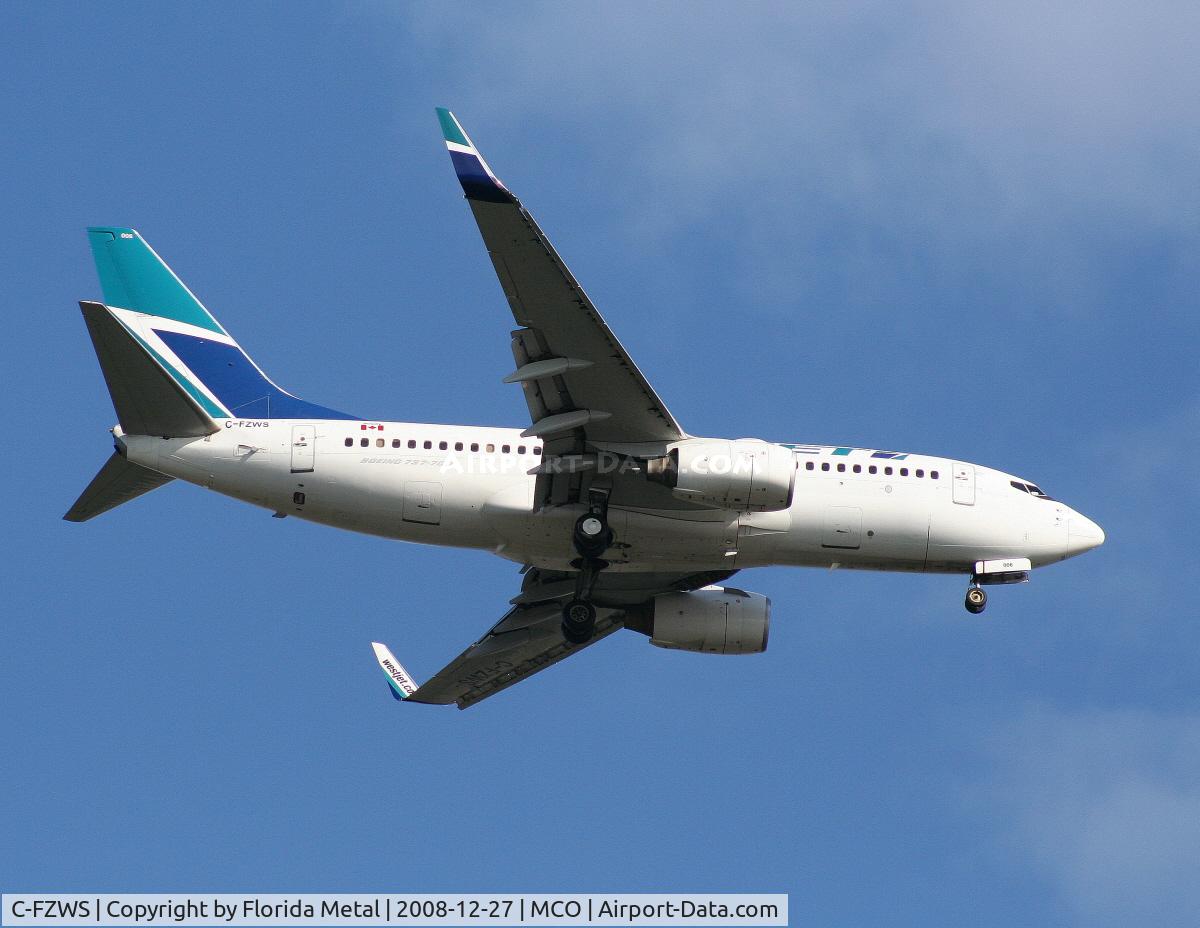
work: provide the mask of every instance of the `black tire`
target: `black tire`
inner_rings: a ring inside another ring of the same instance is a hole
[[[572,600],[564,605],[562,612],[562,628],[564,636],[568,641],[574,644],[580,644],[589,640],[595,632],[596,611],[592,604],[584,600]]]
[[[595,513],[585,513],[576,521],[573,533],[573,540],[576,551],[584,558],[598,558],[612,544],[613,534],[606,520],[601,516]]]
[[[973,614],[979,614],[983,612],[986,607],[987,601],[987,596],[985,591],[978,587],[973,587],[966,593],[965,606],[967,611]]]

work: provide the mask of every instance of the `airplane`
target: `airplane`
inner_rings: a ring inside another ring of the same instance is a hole
[[[80,523],[177,479],[292,517],[401,541],[487,550],[521,566],[521,583],[503,616],[482,637],[422,685],[415,681],[384,643],[371,643],[394,697],[405,702],[471,706],[624,628],[646,635],[658,647],[713,654],[755,654],[767,648],[771,603],[764,595],[723,584],[741,569],[773,565],[957,574],[969,577],[965,605],[972,614],[984,611],[987,586],[1026,582],[1031,570],[1087,552],[1106,540],[1101,527],[1025,478],[967,462],[921,454],[864,448],[692,436],[679,424],[584,292],[535,221],[491,169],[451,111],[437,110],[447,149],[516,324],[510,336],[514,365],[502,382],[519,387],[530,412],[527,427],[506,428],[368,420],[300,399],[277,386],[134,229],[96,226],[87,231],[105,300],[79,303],[120,423],[110,430],[116,450],[63,518]]]

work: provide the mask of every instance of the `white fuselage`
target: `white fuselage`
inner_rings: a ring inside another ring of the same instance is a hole
[[[201,439],[116,435],[132,462],[279,513],[359,532],[417,543],[491,550],[504,558],[552,570],[571,570],[571,529],[584,506],[534,508],[535,468],[542,462],[540,442],[512,429],[347,420],[225,420],[222,430]],[[976,561],[1020,557],[1039,567],[1091,549],[1104,539],[1099,527],[1062,503],[1012,488],[1013,476],[989,468],[917,454],[885,456],[872,450],[790,445],[798,463],[790,506],[775,512],[740,512],[690,506],[656,509],[612,504],[608,517],[617,542],[605,556],[611,571],[720,571],[775,564],[904,571],[971,572]]]

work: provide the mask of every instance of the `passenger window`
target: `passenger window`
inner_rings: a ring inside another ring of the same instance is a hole
[[[479,443],[471,443],[470,448],[470,452],[479,452]]]
[[[915,476],[918,478],[924,478],[924,471],[921,469],[917,469],[915,472]]]
[[[492,443],[487,443],[485,449],[487,453],[495,453],[495,445]]]
[[[821,467],[822,472],[827,472],[830,470],[830,466],[828,462],[822,462]]]
[[[900,476],[907,477],[909,473],[907,468],[900,468]]]
[[[861,469],[861,465],[855,464],[853,467],[853,472],[857,474],[861,473],[862,467]]]
[[[360,441],[361,447],[367,447],[369,444],[369,439],[364,437]]]
[[[416,449],[416,441],[411,439],[407,443],[408,449]]]
[[[893,468],[889,466],[885,466],[884,471],[884,475],[891,476],[893,473]]]
[[[353,438],[347,437],[345,440],[345,447],[353,447]]]
[[[385,440],[379,437],[376,441],[376,447],[381,448],[385,447]]]
[[[462,442],[456,442],[454,447],[455,451],[461,451],[465,448]]]
[[[506,444],[501,447],[502,453],[507,454],[511,452],[511,445]]]
[[[869,465],[868,472],[873,475],[877,473],[877,467],[874,465]]]
[[[939,479],[939,472],[935,470],[936,471],[931,471],[930,475],[931,479],[935,480]]]
[[[392,439],[392,448],[401,448],[401,443],[400,439]]]
[[[811,471],[815,470],[815,463],[809,460],[806,464],[806,470]]]
[[[448,443],[442,440],[439,444],[439,450],[443,450],[443,451],[448,449]]]
[[[535,446],[533,449],[533,454],[539,457],[542,453],[542,448],[539,446]]]
[[[432,442],[429,440],[425,440],[423,443],[423,447],[426,451],[432,449]]]
[[[526,454],[526,446],[522,445],[517,447],[517,453],[521,455]]]
[[[845,463],[838,463],[837,468],[837,472],[841,473],[845,472],[846,468]]]

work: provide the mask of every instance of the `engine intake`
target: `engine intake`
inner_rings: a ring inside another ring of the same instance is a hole
[[[650,636],[651,643],[662,648],[721,654],[740,654],[759,653],[766,650],[769,632],[770,600],[765,596],[736,589],[711,586],[696,591],[661,594],[654,599],[646,621],[638,622],[633,616],[627,617],[626,626]]]
[[[788,448],[749,438],[735,441],[692,439],[677,443],[665,456],[647,461],[647,479],[669,487],[677,498],[742,511],[775,511],[790,506],[795,480],[796,466],[793,453]]]

